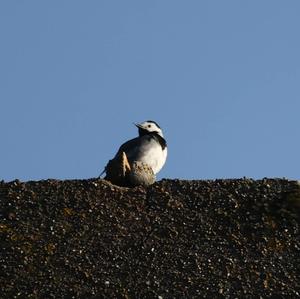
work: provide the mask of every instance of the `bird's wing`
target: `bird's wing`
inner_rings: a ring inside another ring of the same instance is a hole
[[[128,159],[130,160],[138,156],[139,155],[142,148],[147,139],[142,137],[138,137],[128,141],[121,145],[115,157],[116,157],[124,152],[125,152]]]

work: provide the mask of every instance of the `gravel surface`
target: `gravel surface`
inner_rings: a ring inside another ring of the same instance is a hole
[[[99,179],[65,181],[51,180],[32,182],[0,182],[0,263],[0,298],[165,298],[300,298],[300,240],[299,227],[300,189],[298,182],[281,179],[266,179],[257,181],[248,179],[202,181],[163,180],[148,187],[121,188]]]

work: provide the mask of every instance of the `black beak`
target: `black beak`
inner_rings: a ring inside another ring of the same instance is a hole
[[[143,128],[140,124],[136,123],[133,124],[138,128],[143,129]]]

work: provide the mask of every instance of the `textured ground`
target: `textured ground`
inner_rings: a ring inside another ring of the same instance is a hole
[[[61,181],[53,180],[22,183],[18,181],[8,183],[0,182],[0,263],[0,298],[186,298],[300,298],[300,246],[299,227],[300,190],[298,183],[280,179],[255,181],[246,179],[236,180],[197,181],[163,180],[147,188],[139,187],[131,189],[118,187],[102,180],[86,180]]]

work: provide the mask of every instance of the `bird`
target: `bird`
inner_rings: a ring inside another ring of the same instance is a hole
[[[153,171],[154,175],[158,173],[162,168],[166,162],[167,154],[167,143],[165,139],[161,128],[156,122],[151,120],[148,120],[141,123],[133,123],[138,128],[138,132],[139,136],[133,139],[129,140],[121,145],[113,159],[120,157],[124,153],[125,153],[130,164],[136,161],[144,163],[148,165]],[[103,173],[106,171],[104,169]]]

